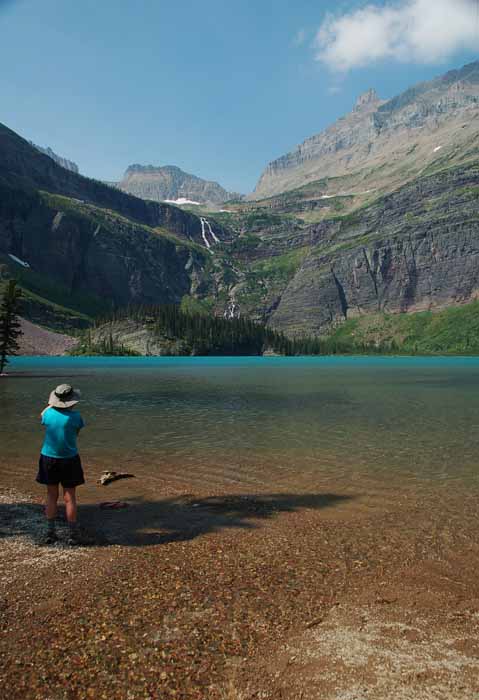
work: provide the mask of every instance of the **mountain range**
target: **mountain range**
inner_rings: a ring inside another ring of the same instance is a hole
[[[188,307],[227,317],[240,315],[261,321],[292,336],[333,334],[356,319],[379,337],[385,330],[385,318],[471,304],[479,295],[479,62],[412,88],[389,101],[382,101],[372,89],[360,97],[351,113],[266,169],[252,197],[220,204],[212,201],[216,195],[202,181],[173,167],[130,166],[123,181],[136,182],[143,199],[62,167],[5,126],[0,126],[0,274],[16,275],[25,292],[25,318],[45,327],[65,331],[89,325],[95,317],[130,304],[187,303]],[[201,202],[188,211],[155,198]],[[219,188],[220,199],[231,194]]]

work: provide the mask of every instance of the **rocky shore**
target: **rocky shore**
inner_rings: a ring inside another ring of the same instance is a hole
[[[42,515],[39,490],[26,496],[4,487],[0,504],[1,619],[0,684],[9,700],[104,698],[110,700],[177,698],[184,700],[322,699],[425,700],[447,696],[448,700],[473,700],[479,692],[479,603],[477,525],[477,498],[469,493],[455,497],[404,488],[401,492],[381,491],[371,483],[339,494],[330,482],[322,494],[294,493],[291,487],[274,494],[245,492],[240,486],[222,493],[192,492],[188,485],[156,478],[157,497],[140,497],[136,481],[114,483],[107,492],[89,485],[83,496],[82,521],[95,536],[97,546],[74,549],[38,546]],[[123,500],[130,505],[121,511],[102,510],[98,504],[105,498]]]

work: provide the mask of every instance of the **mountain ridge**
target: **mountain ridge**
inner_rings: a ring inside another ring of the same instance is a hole
[[[144,200],[99,181],[63,168],[48,156],[40,152],[27,141],[7,126],[0,124],[0,176],[10,187],[14,185],[21,190],[40,190],[72,198],[80,203],[84,202],[104,208],[115,210],[119,214],[142,224],[152,227],[164,227],[180,237],[203,246],[202,228],[201,219],[196,215],[169,204]]]
[[[383,169],[378,182],[399,186],[407,180],[407,169],[413,176],[437,158],[436,153],[443,148],[445,143],[458,149],[470,141],[471,134],[479,132],[479,61],[449,72],[430,81],[421,83],[388,100],[380,100],[372,89],[359,98],[352,111],[321,132],[308,138],[295,149],[271,162],[263,172],[253,193],[249,198],[260,199],[299,187],[315,180],[355,174],[365,171]],[[399,169],[403,170],[402,177],[395,173]]]
[[[79,174],[79,169],[78,165],[74,162],[57,154],[49,147],[42,147],[30,141],[30,144],[40,152],[48,156],[54,160],[60,166],[77,174]]]

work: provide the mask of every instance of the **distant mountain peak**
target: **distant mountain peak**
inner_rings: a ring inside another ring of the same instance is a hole
[[[380,99],[377,92],[374,88],[370,88],[370,89],[360,95],[357,100],[355,106],[355,112],[363,108],[372,104],[376,104],[380,102]]]
[[[153,173],[166,171],[167,172],[174,172],[188,174],[183,171],[177,166],[173,165],[155,166],[151,164],[146,165],[140,164],[132,164],[128,166],[125,172],[125,178],[128,174],[137,173]]]
[[[383,186],[388,180],[399,185],[412,174],[418,173],[428,165],[444,154],[444,150],[453,144],[456,161],[461,153],[475,152],[470,147],[479,137],[479,62],[474,62],[428,81],[417,84],[387,101],[381,99],[373,88],[360,95],[352,111],[324,130],[307,139],[293,150],[270,163],[263,172],[251,197],[259,199],[279,194],[325,178],[357,177],[359,183],[361,172],[370,172],[365,189],[371,189],[372,178],[377,175],[376,185]]]
[[[206,180],[191,174],[187,173],[177,166],[173,165],[156,166],[150,165],[132,164],[126,170],[123,178],[118,186],[124,191],[144,199],[162,202],[171,202],[180,204],[189,203],[212,205],[217,205],[238,196],[236,193],[228,192],[216,182]]]

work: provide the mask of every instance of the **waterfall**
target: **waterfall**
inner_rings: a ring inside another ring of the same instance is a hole
[[[215,234],[209,221],[205,217],[200,217],[201,226],[202,230],[202,237],[207,249],[210,249],[212,245],[216,243],[220,243],[220,239]],[[208,233],[211,239],[212,240],[208,240]]]

